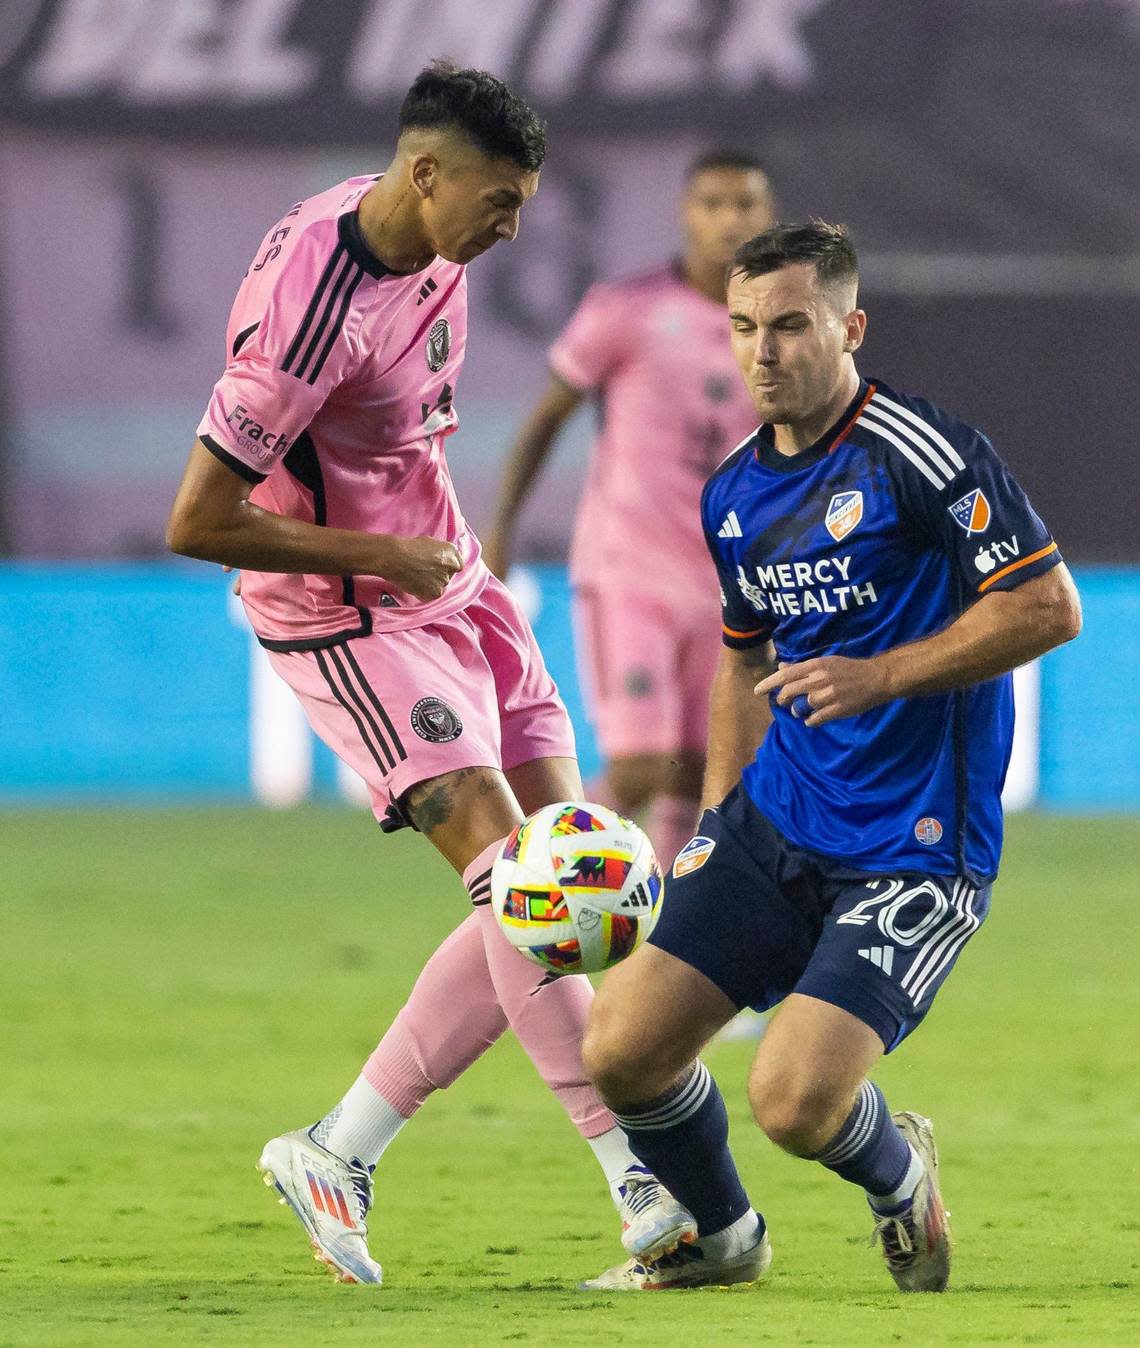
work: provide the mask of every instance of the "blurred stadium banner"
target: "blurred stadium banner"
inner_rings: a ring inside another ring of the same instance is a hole
[[[282,807],[313,796],[363,801],[361,788],[311,735],[285,685],[271,673],[217,568],[145,564],[89,566],[9,564],[0,566],[0,799],[4,805],[251,799]],[[1140,659],[1140,572],[1079,567],[1087,627],[1079,640],[1018,675],[1018,736],[1006,792],[1009,808],[1128,809],[1140,808],[1140,764],[1131,741],[1135,672]],[[536,565],[513,578],[576,725],[582,764],[587,775],[597,768],[597,751],[584,714],[575,674],[567,576],[561,565]]]
[[[297,198],[387,161],[400,95],[423,62],[442,53],[511,77],[550,121],[550,155],[518,240],[471,267],[471,341],[456,400],[461,426],[448,451],[464,510],[477,530],[487,522],[501,457],[545,378],[545,350],[591,280],[652,265],[677,249],[676,196],[688,160],[714,142],[752,149],[768,166],[786,219],[812,214],[848,222],[860,247],[870,328],[862,368],[901,389],[920,391],[988,432],[1073,560],[1136,561],[1133,499],[1117,483],[1131,469],[1140,390],[1131,365],[1140,277],[1135,198],[1140,12],[1119,0],[676,0],[225,0],[4,0],[0,37],[0,171],[5,187],[0,266],[0,544],[21,557],[161,556],[164,517],[204,403],[224,360],[223,328],[234,291],[265,228]],[[573,424],[523,518],[519,541],[528,559],[562,560],[592,426],[586,411]],[[55,332],[75,335],[63,360],[44,355],[44,314]],[[1071,454],[1094,445],[1098,465],[1074,490]],[[732,447],[709,436],[710,464]]]
[[[1126,732],[1135,724],[1138,591],[1134,429],[1140,418],[1140,383],[1134,372],[1140,261],[1137,221],[1140,7],[1123,0],[486,0],[0,0],[0,551],[25,560],[0,568],[0,794],[4,799],[256,797],[275,802],[357,792],[251,653],[250,634],[227,614],[223,578],[209,569],[164,565],[163,524],[202,409],[225,358],[223,329],[234,291],[266,226],[296,199],[387,161],[401,95],[422,64],[439,54],[507,76],[550,122],[550,155],[518,240],[471,267],[471,336],[448,454],[465,512],[478,531],[488,520],[503,454],[546,379],[545,351],[592,279],[635,271],[677,251],[676,199],[688,160],[714,143],[752,150],[769,167],[784,219],[816,215],[849,223],[860,250],[869,331],[861,368],[901,389],[919,391],[988,432],[1079,571],[1088,620],[1081,639],[1019,677],[1020,726],[1009,799],[1072,808],[1134,808],[1140,801],[1140,764]],[[562,566],[597,407],[575,417],[520,522],[519,555],[531,562],[537,630],[575,717],[587,772],[596,754],[577,696]],[[710,468],[731,446],[708,436]]]

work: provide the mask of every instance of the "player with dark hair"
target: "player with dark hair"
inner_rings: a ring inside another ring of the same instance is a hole
[[[595,1003],[585,1049],[587,1065],[641,1158],[697,1217],[700,1241],[661,1261],[631,1261],[589,1285],[636,1290],[755,1280],[771,1260],[765,1225],[749,1204],[728,1150],[725,1103],[698,1055],[709,1038],[742,1007],[778,1008],[759,1046],[748,1086],[755,1119],[772,1140],[794,1155],[816,1161],[866,1192],[890,1273],[904,1291],[942,1291],[950,1276],[950,1241],[930,1120],[910,1112],[891,1115],[870,1070],[919,1025],[962,950],[986,917],[1002,839],[1001,791],[1014,730],[1011,670],[1077,635],[1081,623],[1078,595],[1050,534],[984,435],[922,399],[860,377],[853,358],[865,335],[854,250],[843,228],[817,223],[771,229],[737,251],[727,289],[734,354],[763,425],[714,472],[703,493],[700,515],[722,586],[724,647],[713,687],[708,761],[699,834],[679,854],[651,942],[608,976]]]
[[[412,822],[463,877],[475,909],[430,958],[403,1009],[342,1101],[316,1125],[270,1140],[259,1166],[300,1218],[320,1258],[344,1281],[380,1282],[366,1239],[372,1169],[397,1132],[433,1090],[451,1084],[509,1025],[596,1155],[623,1219],[626,1249],[667,1248],[692,1230],[691,1219],[637,1162],[582,1069],[580,1047],[592,991],[585,977],[547,981],[507,943],[489,909],[490,866],[501,841],[525,815],[548,803],[581,796],[571,725],[525,620],[506,588],[491,575],[458,506],[444,455],[444,438],[457,428],[453,395],[466,344],[466,262],[517,233],[521,208],[536,190],[545,149],[542,124],[531,110],[492,75],[438,63],[418,76],[402,105],[396,154],[384,174],[355,177],[292,207],[267,235],[237,294],[227,331],[228,364],[213,393],[170,518],[167,540],[174,551],[241,569],[240,593],[252,626],[276,671],[295,691],[315,731],[366,781],[379,820]]]
[[[723,308],[727,265],[739,244],[772,221],[768,181],[754,157],[731,149],[703,153],[688,169],[680,205],[685,248],[681,258],[636,275],[592,286],[550,351],[551,375],[545,391],[520,432],[507,466],[485,559],[502,578],[512,555],[515,521],[565,422],[586,397],[596,398],[602,414],[571,549],[575,634],[587,703],[607,767],[607,782],[587,790],[629,815],[649,807],[648,830],[665,865],[689,836],[697,816],[707,727],[708,693],[717,657],[704,636],[715,613],[709,561],[697,519],[700,488],[713,466],[755,425],[755,411],[735,372]]]

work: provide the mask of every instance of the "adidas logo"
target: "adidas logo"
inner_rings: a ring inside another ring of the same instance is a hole
[[[419,307],[438,287],[436,282],[432,279],[428,278],[420,289],[416,307]]]
[[[743,537],[741,528],[735,511],[730,511],[718,531],[718,537],[723,538],[739,538]]]
[[[872,947],[858,949],[858,955],[868,960],[889,976],[893,968],[894,947]]]

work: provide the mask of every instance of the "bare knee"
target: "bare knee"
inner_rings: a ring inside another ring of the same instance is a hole
[[[670,997],[668,985],[661,991],[661,979],[653,977],[659,963],[673,959],[647,946],[608,974],[593,1001],[581,1051],[586,1075],[593,1081],[606,1104],[618,1111],[643,1104],[665,1093],[696,1057],[706,1036],[702,1025],[677,1024],[667,1012],[649,1013],[657,996]],[[684,1005],[684,996],[669,999],[673,1004]]]
[[[504,774],[499,769],[488,766],[474,766],[456,770],[415,784],[401,796],[400,807],[404,813],[459,873],[486,847],[509,832],[524,817]]]
[[[662,779],[662,760],[655,754],[612,758],[607,765],[606,776],[618,809],[625,814],[632,814],[643,808],[661,789]]]
[[[793,1155],[810,1158],[823,1150],[840,1129],[853,1103],[826,1081],[794,1079],[754,1072],[749,1084],[749,1096],[755,1120],[771,1141]]]
[[[660,789],[666,795],[685,800],[699,800],[702,793],[705,765],[705,760],[703,755],[690,750],[682,750],[677,755],[669,757],[665,762]]]
[[[593,1082],[606,1104],[616,1110],[653,1097],[652,1087],[644,1084],[644,1063],[618,1032],[608,1017],[592,1013],[582,1045],[583,1066],[587,1075]]]

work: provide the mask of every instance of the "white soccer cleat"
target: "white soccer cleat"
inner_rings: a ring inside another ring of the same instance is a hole
[[[266,1143],[257,1166],[266,1185],[278,1189],[281,1201],[293,1210],[308,1234],[316,1259],[327,1266],[339,1282],[381,1284],[383,1271],[367,1250],[367,1217],[372,1201],[372,1180],[368,1169],[356,1158],[346,1162],[316,1142],[304,1128],[275,1138]]]
[[[942,1292],[949,1283],[952,1247],[948,1213],[944,1208],[938,1182],[938,1158],[931,1121],[915,1113],[904,1111],[892,1115],[893,1120],[923,1162],[924,1172],[911,1202],[901,1212],[889,1215],[876,1213],[872,1242],[881,1244],[887,1266],[900,1290],[907,1292]]]
[[[626,1170],[619,1183],[622,1244],[628,1253],[641,1260],[655,1260],[675,1250],[680,1243],[694,1241],[697,1235],[697,1224],[689,1211],[675,1199],[647,1168],[636,1166]]]
[[[673,1253],[656,1260],[632,1259],[580,1284],[579,1290],[596,1291],[646,1292],[691,1288],[716,1287],[755,1283],[768,1271],[772,1257],[771,1244],[766,1230],[754,1246],[740,1255],[724,1260],[705,1259],[698,1243],[681,1243]]]

